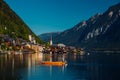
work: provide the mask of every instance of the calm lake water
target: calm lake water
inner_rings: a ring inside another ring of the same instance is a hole
[[[9,54],[11,55],[7,54],[3,55],[2,53],[0,56],[0,80],[120,80],[120,54],[116,53],[91,53],[88,55],[81,56],[67,55],[65,56],[65,60],[66,60],[68,64],[64,66],[52,66],[42,65],[41,66],[40,61],[45,60],[50,60],[50,59],[49,55],[43,55],[43,56],[40,54],[16,54],[18,55]],[[60,55],[56,55],[51,58],[55,61],[56,60],[61,60],[62,58],[62,56]]]

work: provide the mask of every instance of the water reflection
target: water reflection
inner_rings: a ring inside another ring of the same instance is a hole
[[[7,55],[9,54],[0,55],[0,80],[42,80],[40,79],[45,80],[119,80],[120,78],[119,76],[120,72],[120,54],[108,54],[110,55],[103,53],[90,53],[90,55],[77,56],[71,55],[64,55],[64,59],[66,60],[68,65],[66,66],[50,66],[42,65],[41,66],[40,61],[49,61],[51,57],[47,54],[37,53],[35,54],[16,54],[18,55],[13,54]],[[52,61],[59,61],[63,60],[63,55],[52,55]]]
[[[58,54],[60,55],[54,54],[53,55],[47,54],[43,54],[43,58],[42,61],[65,61],[65,55],[63,54]]]
[[[25,68],[28,69],[28,73],[31,73],[29,71],[31,70],[31,66],[33,68],[35,68],[36,61],[41,60],[40,54],[16,54],[18,55],[13,54],[9,55],[11,54],[1,54],[0,57],[0,80],[19,80],[21,78],[21,74],[20,76],[19,73],[20,70]]]

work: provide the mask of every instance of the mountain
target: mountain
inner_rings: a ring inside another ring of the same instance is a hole
[[[0,0],[0,34],[6,34],[12,37],[14,36],[14,38],[17,37],[22,38],[26,40],[28,40],[28,35],[32,35],[37,41],[37,42],[41,43],[42,42],[30,29],[23,21],[9,6],[2,0]]]
[[[49,42],[52,36],[53,41],[55,41],[55,39],[53,39],[61,33],[62,32],[52,32],[50,33],[45,33],[38,36],[39,37],[44,41],[47,42]]]
[[[89,19],[85,21],[79,23],[72,28],[67,30],[66,30],[55,37],[54,36],[55,41],[53,42],[59,43],[63,43],[67,45],[72,46],[81,47],[85,49],[100,50],[120,50],[120,3],[119,3],[115,5],[110,7],[107,11],[102,14],[97,14],[94,16],[93,16]]]

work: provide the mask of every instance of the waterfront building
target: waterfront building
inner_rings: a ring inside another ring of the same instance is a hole
[[[61,43],[56,45],[59,47],[67,47],[63,44]]]
[[[32,41],[32,35],[29,35],[29,39],[31,43]]]

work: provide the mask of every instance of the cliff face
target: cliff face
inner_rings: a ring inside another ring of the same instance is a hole
[[[28,40],[28,35],[32,35],[36,38],[38,42],[42,42],[41,41],[30,29],[24,22],[11,8],[2,0],[0,0],[0,34],[8,34],[9,36],[13,36],[22,38],[26,40]]]
[[[61,33],[55,37],[53,38],[55,38],[55,42],[58,43],[63,43],[67,45],[74,46],[83,47],[81,48],[90,49],[118,49],[116,50],[120,49],[120,3],[119,3],[115,5],[110,7],[105,13],[101,14],[97,14],[94,16],[93,16],[89,19],[85,21],[79,23],[72,28],[65,31]]]

